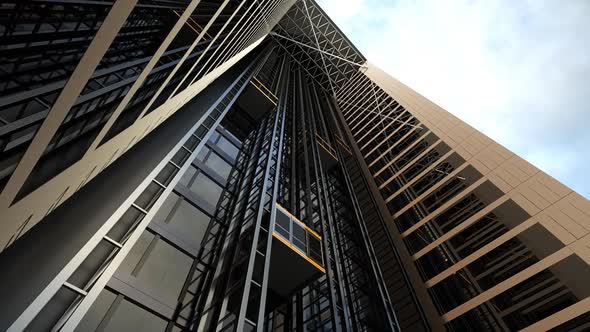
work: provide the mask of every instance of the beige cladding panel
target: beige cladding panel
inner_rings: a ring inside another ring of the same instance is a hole
[[[528,211],[535,213],[548,207],[573,191],[568,188],[510,151],[413,91],[369,63],[365,74],[375,82],[427,126],[447,144],[494,184],[505,192],[518,188],[512,195],[526,205]],[[577,204],[583,208],[590,210],[590,202],[578,195]],[[450,123],[449,125],[433,125],[438,120]],[[452,134],[456,131],[461,132],[460,134]],[[576,214],[575,210],[569,214]],[[533,176],[534,180],[529,181]],[[521,186],[525,181],[526,185]],[[578,215],[578,219],[583,218]]]
[[[3,212],[2,232],[0,232],[0,248],[5,248],[5,244],[14,242],[12,235],[18,232],[21,236],[34,226],[46,215],[60,203],[64,201],[73,194],[131,147],[178,110],[229,68],[262,42],[263,38],[261,38],[189,87],[136,122],[124,131],[114,137],[56,176],[23,199],[19,201]]]
[[[247,26],[239,28],[240,34],[244,39],[238,42],[231,41],[231,48],[223,48],[226,52],[221,60],[209,69],[208,73],[150,113],[138,119],[135,123],[105,143],[96,148],[91,147],[81,159],[57,175],[11,206],[0,205],[0,252],[12,243],[58,206],[80,189],[93,178],[178,110],[229,68],[242,58],[263,41],[268,31],[287,10],[294,4],[296,0],[274,0],[270,2],[262,1],[272,6],[265,6],[265,16],[260,15]],[[134,2],[118,1],[125,4],[119,7],[133,7]],[[193,1],[191,6],[193,7],[200,1]],[[102,132],[106,132],[107,124]],[[175,33],[171,32],[170,38]],[[98,143],[98,138],[94,145]]]
[[[560,253],[554,254],[550,264],[546,258],[541,263],[545,268],[566,258],[569,250],[590,265],[590,202],[561,183],[443,109],[436,105],[373,65],[368,63],[362,71],[453,150],[477,170],[532,217],[521,226],[505,235],[513,236],[537,222],[566,246]],[[532,266],[519,273],[520,278],[511,278],[497,287],[486,291],[443,316],[447,321],[457,317],[506,290],[526,275],[530,275],[536,267]],[[587,298],[580,301],[530,326],[533,327],[554,327],[582,314],[590,311],[590,303]],[[429,281],[428,285],[442,280],[505,241],[506,236],[502,236],[502,241],[494,241],[468,257],[460,261]]]

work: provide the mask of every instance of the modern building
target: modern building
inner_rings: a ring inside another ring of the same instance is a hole
[[[581,331],[590,329],[590,202],[371,64],[352,44],[313,0],[228,0],[6,1],[0,5],[0,329],[11,331],[337,331]]]

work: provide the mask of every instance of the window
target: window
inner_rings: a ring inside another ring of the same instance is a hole
[[[195,166],[190,165],[179,181],[179,183],[185,186],[189,187],[197,172],[197,168],[193,167]]]
[[[152,295],[157,296],[162,302],[172,304],[176,303],[178,296],[188,274],[192,262],[192,258],[180,251],[157,236],[145,230],[136,243],[119,268],[118,272],[130,274],[138,279],[142,285],[151,291]]]
[[[116,296],[117,295],[105,289],[103,289],[86,314],[77,326],[75,330],[77,332],[95,331],[98,327],[101,322],[109,309],[115,300]]]
[[[165,330],[167,322],[146,310],[123,298],[123,295],[118,295],[108,290],[104,289],[100,294],[89,310],[75,329],[76,332],[97,331],[135,331],[160,332]]]
[[[158,294],[169,303],[175,303],[183,285],[193,260],[188,256],[161,239],[157,238],[152,241],[157,241],[153,244],[153,249],[143,257],[138,266],[137,277],[140,280],[147,286],[155,289]]]
[[[155,221],[168,224],[178,232],[193,240],[198,244],[201,242],[211,218],[203,212],[175,193],[171,193],[165,201],[154,217]]]
[[[237,138],[234,134],[227,130],[226,129],[224,135],[227,136],[231,137],[232,138],[236,141],[242,142],[241,141],[241,140]]]
[[[201,161],[202,163],[210,150],[211,149],[206,146],[203,146],[201,150],[199,152],[196,157],[196,159]]]
[[[139,238],[127,255],[119,267],[117,272],[130,275],[138,264],[150,244],[155,237],[156,236],[148,231],[144,231]]]
[[[289,239],[290,229],[290,218],[279,209],[276,209],[276,219],[275,230],[281,235],[287,239]]]
[[[220,176],[225,179],[227,179],[229,175],[232,168],[232,166],[224,160],[217,154],[215,153],[211,153],[207,159],[205,163],[208,167],[214,171]]]
[[[189,189],[197,194],[204,200],[209,204],[214,207],[216,206],[220,196],[222,192],[222,188],[218,185],[211,179],[201,172],[196,177],[193,181],[189,188]]]
[[[159,222],[165,222],[170,214],[175,208],[178,204],[178,203],[181,198],[180,196],[172,192],[168,196],[156,213],[153,219],[154,221]]]
[[[175,210],[166,221],[168,224],[172,225],[180,231],[180,232],[196,242],[200,244],[203,237],[204,237],[206,230],[211,218],[201,211],[183,199]]]
[[[105,321],[104,331],[129,331],[160,332],[165,330],[167,323],[166,321],[127,300],[122,300],[119,304],[115,303],[116,307],[109,321]]]
[[[293,238],[292,243],[300,249],[305,252],[306,252],[306,242],[305,244],[306,233],[305,229],[302,226],[295,222],[293,222],[292,225]]]
[[[307,237],[308,241],[308,256],[315,260],[317,262],[322,263],[321,244],[321,240],[313,236],[309,236]]]
[[[220,135],[217,131],[213,131],[209,139],[209,142],[214,144],[220,136]]]
[[[217,146],[233,159],[237,157],[239,150],[236,146],[232,144],[229,140],[222,136],[220,136],[220,138],[218,142],[217,141]]]

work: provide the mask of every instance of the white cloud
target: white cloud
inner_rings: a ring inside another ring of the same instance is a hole
[[[322,3],[322,7],[331,9],[330,10],[329,16],[334,20],[342,21],[343,20],[347,20],[355,16],[358,11],[363,5],[364,1],[362,0],[348,0],[344,1],[340,0],[323,0]]]
[[[590,197],[590,183],[582,172],[590,159],[590,150],[586,146],[590,141],[590,108],[586,100],[590,95],[590,19],[590,1],[582,0],[558,1],[531,0],[527,1],[448,0],[398,1],[391,3],[375,0],[353,1],[349,7],[346,1],[326,0],[319,2],[367,58],[419,92],[587,197]]]

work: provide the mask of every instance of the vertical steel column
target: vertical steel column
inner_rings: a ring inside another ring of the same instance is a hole
[[[304,102],[303,106],[307,113],[304,116],[308,123],[309,128],[306,128],[309,141],[308,148],[310,149],[313,160],[308,162],[308,168],[313,165],[313,176],[315,180],[317,191],[318,206],[320,210],[320,225],[322,232],[326,236],[323,237],[324,253],[327,271],[327,281],[331,296],[331,308],[334,327],[338,329],[336,323],[341,319],[343,320],[345,330],[352,330],[351,319],[348,308],[349,306],[345,304],[346,296],[342,286],[342,272],[340,269],[340,260],[338,252],[336,251],[334,238],[336,234],[333,226],[334,222],[329,206],[326,185],[326,172],[323,168],[322,161],[320,160],[316,132],[316,120],[313,115],[316,108],[312,105],[313,101],[309,85],[301,85],[302,90],[301,93]],[[336,304],[341,303],[344,316],[341,318]],[[333,267],[331,262],[335,262]]]
[[[229,216],[228,235],[222,247],[220,256],[223,260],[219,262],[215,268],[215,274],[209,273],[201,292],[201,296],[198,296],[194,302],[192,316],[189,320],[189,328],[200,330],[211,329],[218,326],[219,322],[224,321],[226,317],[219,318],[222,311],[225,311],[226,303],[225,298],[232,266],[238,248],[242,227],[242,220],[244,219],[247,209],[248,195],[255,179],[255,168],[262,145],[262,137],[266,129],[266,121],[262,126],[254,131],[250,138],[253,145],[250,151],[250,155],[244,170],[242,185],[239,190],[233,210]]]
[[[273,187],[271,188],[272,192],[269,202],[271,211],[270,222],[268,226],[267,233],[264,267],[262,288],[260,298],[261,296],[257,325],[260,332],[264,326],[266,302],[268,286],[268,278],[270,265],[271,251],[276,213],[276,205],[280,176],[284,136],[285,122],[286,86],[288,83],[289,73],[286,69],[288,65],[284,56],[278,78],[279,82],[279,89],[281,96],[277,110],[277,117],[280,116],[280,129],[279,140],[272,147],[273,151],[274,171]],[[276,156],[274,153],[276,150]]]
[[[307,93],[310,113],[316,110],[319,116],[319,124],[314,121],[310,121],[311,131],[313,139],[312,149],[316,164],[319,169],[316,175],[321,185],[322,200],[326,207],[325,217],[321,219],[324,221],[322,227],[327,231],[329,231],[330,237],[327,237],[325,245],[326,258],[334,261],[335,271],[332,271],[331,264],[325,264],[330,267],[331,275],[329,279],[329,284],[335,282],[330,279],[335,279],[338,286],[338,290],[344,316],[345,330],[352,330],[355,323],[355,318],[350,314],[351,303],[348,301],[350,292],[344,290],[344,285],[345,276],[342,270],[341,264],[342,260],[336,246],[337,231],[335,227],[335,221],[329,204],[330,200],[329,193],[326,187],[327,183],[327,170],[323,169],[321,161],[319,157],[318,144],[316,135],[317,131],[316,126],[321,126],[327,132],[325,123],[322,119],[321,107],[316,89],[308,89]],[[315,104],[315,107],[310,105]]]
[[[246,280],[242,296],[240,310],[237,323],[237,330],[241,331],[245,330],[245,325],[247,320],[246,315],[250,302],[250,293],[252,287],[260,287],[260,293],[258,296],[259,307],[252,310],[258,310],[258,318],[257,322],[247,322],[254,325],[261,332],[264,322],[264,313],[266,297],[266,290],[268,283],[268,275],[272,241],[272,230],[274,226],[272,222],[272,216],[267,231],[267,243],[266,250],[263,254],[258,251],[258,247],[260,232],[263,228],[262,221],[262,217],[265,210],[265,197],[267,190],[272,189],[273,196],[269,202],[274,202],[276,193],[277,176],[281,173],[278,172],[281,153],[284,128],[284,109],[281,107],[275,112],[269,147],[268,146],[266,165],[263,177],[262,189],[260,195],[254,233],[248,263],[248,268],[246,274]],[[262,285],[253,280],[253,271],[257,260],[263,260],[264,271],[262,277]],[[273,188],[266,188],[271,178],[271,169],[274,161],[275,167],[273,179]],[[270,211],[273,215],[277,211],[272,207]]]
[[[225,243],[219,243],[220,251],[214,265],[207,268],[215,271],[208,271],[204,278],[199,275],[200,280],[194,298],[190,300],[191,310],[188,320],[189,329],[215,329],[219,324],[226,324],[226,316],[219,318],[220,314],[226,310],[227,306],[226,292],[233,261],[242,230],[242,221],[248,208],[250,189],[253,185],[256,173],[251,171],[257,169],[259,153],[263,150],[263,140],[266,130],[266,123],[246,140],[252,140],[253,145],[248,154],[238,192],[232,203],[229,213],[225,215],[226,219],[225,223],[227,228],[224,235]],[[249,80],[267,60],[271,52],[266,51],[263,60],[258,62],[257,68],[250,73]],[[189,303],[183,305],[185,308]]]

